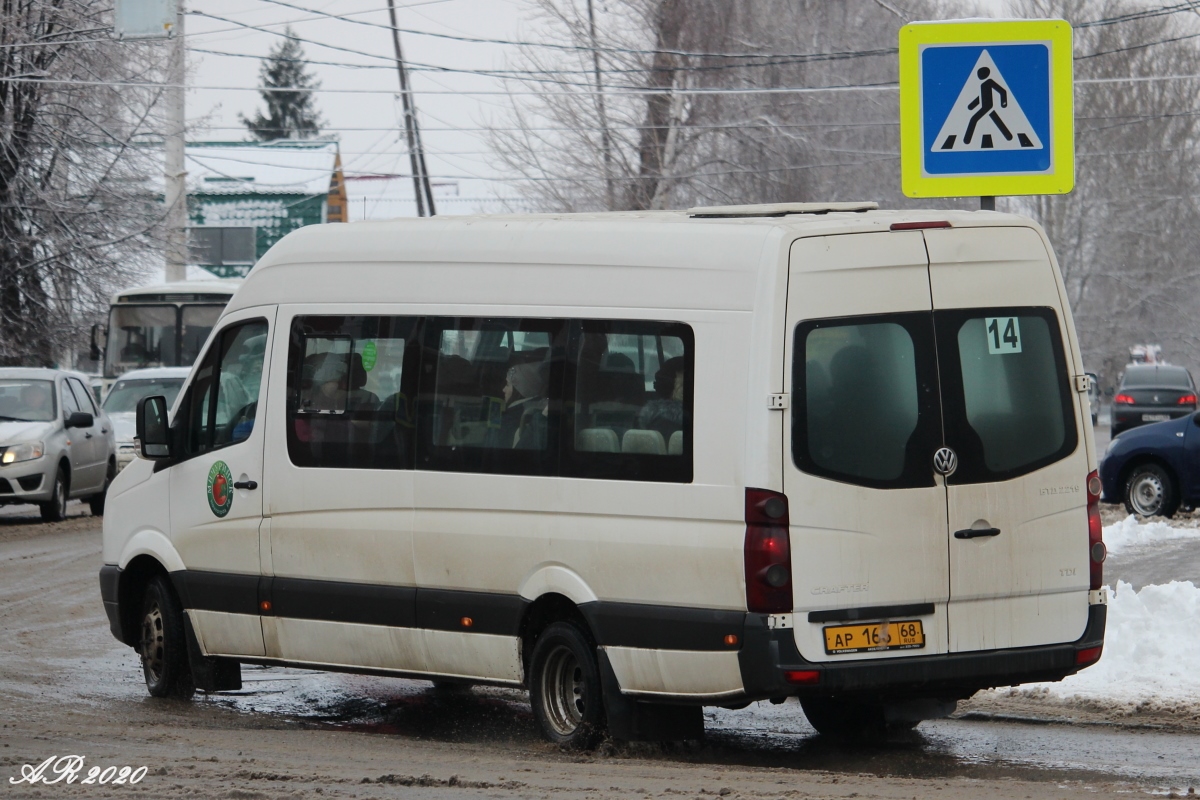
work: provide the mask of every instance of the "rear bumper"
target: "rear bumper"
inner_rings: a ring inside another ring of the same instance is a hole
[[[1032,682],[1060,680],[1095,662],[1077,663],[1078,652],[1103,645],[1107,605],[1091,605],[1084,635],[1074,643],[1000,650],[830,664],[806,662],[795,648],[793,629],[767,629],[767,615],[748,614],[739,662],[746,694],[751,700],[794,695],[881,695],[962,699],[982,689]],[[816,671],[820,676],[814,683],[802,686],[788,683],[783,676],[789,671]]]
[[[1148,407],[1137,406],[1113,405],[1111,412],[1111,422],[1112,426],[1126,429],[1163,420],[1143,420],[1143,414],[1159,415],[1166,414],[1171,419],[1175,419],[1195,413],[1196,408],[1191,406],[1175,407],[1147,406]]]

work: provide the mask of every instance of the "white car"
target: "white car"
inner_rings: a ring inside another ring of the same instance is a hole
[[[44,521],[58,521],[65,516],[69,498],[86,498],[94,514],[102,514],[108,485],[116,475],[116,452],[113,425],[104,412],[96,407],[91,391],[87,387],[87,377],[79,373],[39,368],[1,368],[0,373],[0,504],[34,503],[39,505]]]
[[[144,397],[159,395],[166,396],[168,407],[173,403],[190,371],[190,367],[163,367],[128,371],[113,385],[103,403],[103,407],[114,425],[117,445],[117,466],[120,471],[135,458],[135,415],[138,402]]]

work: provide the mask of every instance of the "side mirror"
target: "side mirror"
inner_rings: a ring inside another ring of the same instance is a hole
[[[67,418],[65,422],[65,427],[69,429],[72,428],[86,428],[94,426],[94,418],[92,414],[87,412],[76,411],[71,413]]]
[[[162,396],[150,396],[139,401],[136,414],[137,455],[150,460],[161,460],[170,458],[169,430],[167,417],[168,413],[166,398]]]

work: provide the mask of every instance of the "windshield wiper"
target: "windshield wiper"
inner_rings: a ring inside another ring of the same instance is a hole
[[[0,415],[0,421],[10,421],[31,422],[37,420],[32,420],[24,418],[20,418],[3,415]]]

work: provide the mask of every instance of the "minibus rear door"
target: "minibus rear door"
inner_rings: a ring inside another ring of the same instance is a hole
[[[1070,338],[1054,270],[1042,239],[1033,229],[1022,227],[933,229],[925,232],[930,260],[930,279],[937,332],[946,446],[955,454],[955,468],[947,478],[950,599],[948,608],[949,650],[955,652],[1031,646],[1070,641],[1082,635],[1088,617],[1087,594],[1089,587],[1086,448],[1082,446],[1080,404],[1075,396]]]
[[[791,250],[787,304],[785,376],[791,397],[785,416],[784,489],[789,501],[796,641],[803,657],[816,662],[929,655],[946,652],[945,606],[949,591],[946,493],[930,461],[943,442],[927,256],[920,230],[805,238],[795,242]]]

